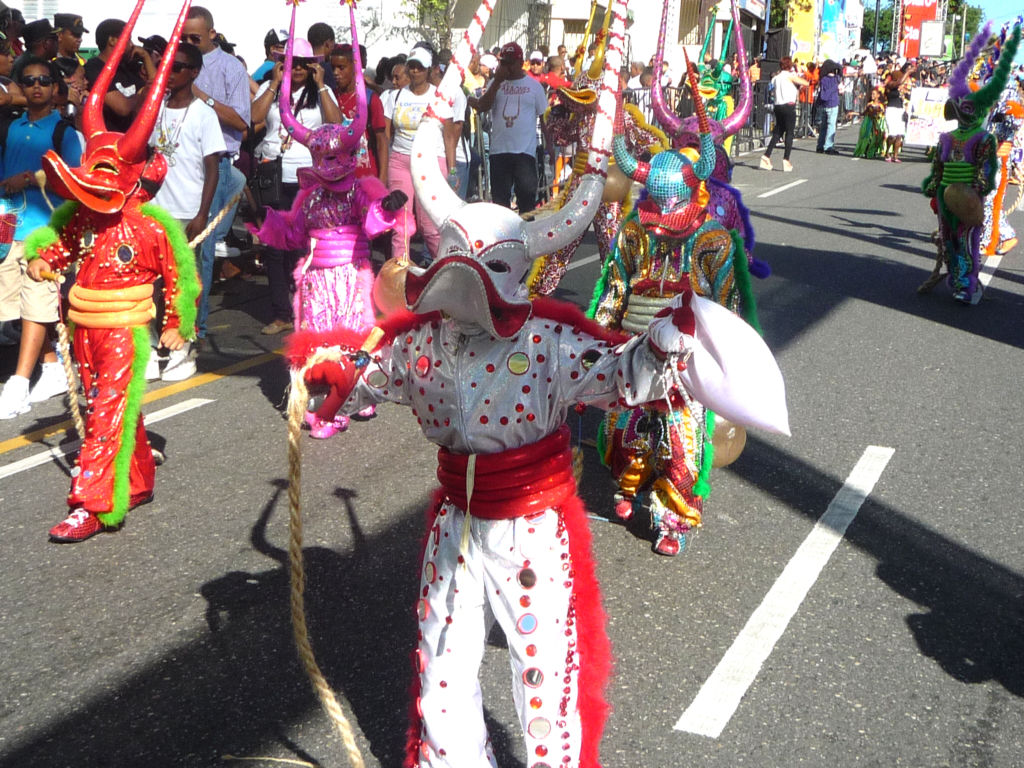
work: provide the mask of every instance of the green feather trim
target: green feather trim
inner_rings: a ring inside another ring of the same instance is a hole
[[[25,257],[27,262],[39,258],[40,252],[51,246],[59,240],[59,231],[63,229],[78,208],[78,204],[72,201],[68,201],[53,211],[49,224],[32,231],[25,239]]]
[[[609,423],[609,415],[606,414],[597,430],[596,447],[601,464],[607,466],[606,457]]]
[[[740,295],[742,316],[759,334],[764,335],[759,323],[756,302],[753,292],[750,272],[743,241],[738,231],[734,228],[730,233],[734,246],[733,270],[736,286]]]
[[[709,409],[705,409],[705,428],[706,436],[702,448],[702,461],[697,480],[694,484],[692,492],[695,496],[706,498],[711,492],[710,479],[714,453],[714,449],[712,440],[715,426],[715,414]]]
[[[120,525],[128,511],[130,502],[130,478],[132,458],[136,448],[136,436],[143,396],[145,391],[145,372],[150,352],[148,325],[131,327],[134,347],[131,377],[126,390],[120,442],[120,446],[114,460],[113,498],[110,512],[96,515],[104,525],[110,527]]]
[[[195,339],[195,323],[197,315],[197,301],[201,292],[201,286],[197,272],[194,252],[189,246],[187,236],[180,223],[166,211],[155,204],[147,203],[140,208],[143,214],[156,220],[164,228],[172,249],[177,269],[177,293],[174,303],[174,309],[180,320],[179,332],[186,340]]]

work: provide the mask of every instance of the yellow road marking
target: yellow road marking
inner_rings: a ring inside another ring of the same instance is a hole
[[[239,361],[216,371],[203,374],[148,392],[143,399],[143,405],[148,404],[215,381],[231,375],[260,365],[276,358],[281,354],[281,349],[273,352],[265,353]],[[63,433],[74,426],[72,420],[68,419],[24,434],[17,437],[0,442],[0,455]]]

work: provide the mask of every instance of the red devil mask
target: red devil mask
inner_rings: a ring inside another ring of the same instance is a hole
[[[117,67],[131,40],[132,32],[146,0],[137,0],[135,8],[120,36],[113,52],[88,96],[83,109],[82,124],[86,145],[79,168],[71,168],[53,149],[43,155],[43,167],[50,184],[57,193],[100,213],[117,213],[139,190],[142,177],[160,182],[166,173],[166,163],[153,163],[150,158],[149,139],[158,116],[182,30],[192,1],[185,0],[156,76],[149,86],[145,101],[128,131],[124,134],[107,131],[103,117],[103,102]]]

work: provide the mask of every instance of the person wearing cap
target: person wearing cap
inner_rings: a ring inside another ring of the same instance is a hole
[[[267,32],[264,38],[265,60],[257,69],[253,71],[251,77],[257,83],[261,83],[269,74],[277,61],[283,60],[284,52],[284,39],[280,36],[276,30],[272,29]]]
[[[53,25],[57,34],[57,57],[75,58],[83,65],[85,61],[78,53],[81,45],[83,34],[90,31],[85,29],[82,17],[76,14],[66,13],[56,13]]]
[[[109,131],[125,133],[132,124],[138,105],[142,103],[147,81],[155,76],[156,69],[149,55],[140,46],[133,46],[126,50],[116,68],[114,77],[104,98],[103,115],[105,123]],[[99,54],[85,63],[85,76],[90,90],[96,82],[106,63],[112,56],[118,40],[125,26],[125,22],[118,19],[106,19],[97,26],[96,38]]]
[[[519,45],[513,42],[504,45],[500,51],[499,64],[490,85],[482,97],[469,99],[470,105],[479,111],[489,111],[491,115],[490,154],[489,160],[492,198],[493,202],[510,208],[514,189],[518,211],[523,214],[536,208],[538,185],[537,162],[537,120],[547,110],[547,97],[543,86],[523,71],[523,52]]]
[[[39,58],[49,61],[55,58],[57,54],[57,34],[48,18],[44,18],[25,25],[23,32],[25,51],[16,59],[14,67],[14,77],[16,81],[24,62],[29,57]]]
[[[148,37],[140,37],[139,41],[143,50],[148,54],[153,61],[155,66],[159,64],[167,47],[167,40],[159,35],[153,35]]]
[[[429,73],[435,62],[435,57],[427,47],[418,44],[409,53],[405,65],[410,83],[396,93],[394,98],[384,101],[387,134],[390,147],[387,175],[387,187],[405,192],[408,198],[403,210],[397,213],[397,223],[392,234],[392,257],[409,257],[409,240],[418,230],[422,235],[431,259],[436,255],[440,235],[433,222],[417,201],[412,182],[410,158],[414,139],[422,117],[434,100],[434,89],[430,86]],[[455,165],[455,143],[450,133],[450,120],[444,120],[444,139],[435,147],[439,165],[454,188],[457,177]]]
[[[542,52],[538,50],[534,50],[530,55],[527,72],[531,76],[539,80],[544,73],[544,68],[545,58]]]

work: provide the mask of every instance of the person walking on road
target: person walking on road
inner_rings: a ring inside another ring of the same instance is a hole
[[[773,106],[775,122],[770,141],[766,150],[760,161],[760,169],[772,171],[771,154],[780,138],[785,137],[783,168],[783,172],[790,172],[794,169],[789,160],[791,153],[796,120],[796,103],[799,93],[799,87],[808,85],[808,81],[795,73],[793,59],[785,55],[780,61],[780,71],[771,79],[771,87],[774,93]]]

